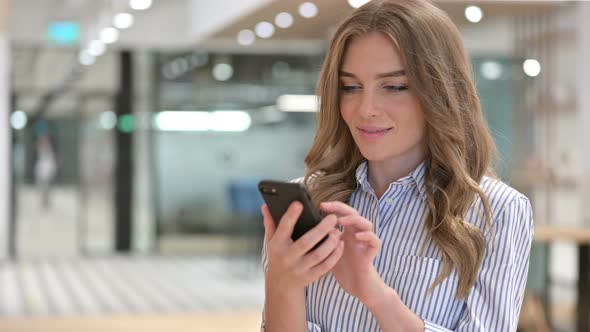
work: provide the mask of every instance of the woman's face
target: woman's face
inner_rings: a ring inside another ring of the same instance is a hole
[[[426,152],[425,131],[426,125],[423,112],[404,72],[404,65],[398,51],[392,42],[385,34],[376,32],[353,38],[349,42],[344,54],[342,66],[340,70],[340,112],[350,131],[357,146],[364,157],[371,162],[382,162],[395,164],[420,163],[425,157]]]

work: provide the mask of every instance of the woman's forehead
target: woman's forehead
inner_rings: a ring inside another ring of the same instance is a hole
[[[377,73],[382,73],[400,70],[404,67],[401,55],[392,41],[387,35],[377,32],[356,36],[350,39],[344,51],[341,66],[341,70],[354,72],[357,71],[367,72],[374,71]]]

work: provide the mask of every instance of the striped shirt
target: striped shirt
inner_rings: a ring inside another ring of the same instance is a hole
[[[441,271],[443,254],[428,235],[424,223],[428,209],[425,182],[426,162],[420,165],[408,175],[391,184],[379,200],[368,180],[368,166],[366,160],[356,171],[357,187],[347,203],[373,224],[373,230],[382,241],[381,249],[374,261],[374,266],[384,281],[398,293],[403,303],[424,320],[426,331],[515,331],[522,302],[528,269],[530,248],[533,232],[533,220],[531,204],[525,196],[500,181],[487,177],[482,180],[481,187],[489,201],[492,218],[492,227],[486,227],[482,201],[477,198],[465,215],[466,221],[484,230],[486,245],[483,261],[475,283],[467,297],[458,300],[455,296],[458,284],[458,274],[454,272],[428,294],[429,288]],[[361,302],[340,288],[330,272],[306,287],[306,315],[310,331],[379,331],[378,322]],[[265,248],[263,254],[263,267],[266,271],[268,265]]]

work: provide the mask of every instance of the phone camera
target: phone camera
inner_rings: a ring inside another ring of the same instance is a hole
[[[263,187],[262,190],[263,193],[270,194],[276,194],[277,191],[276,188]]]

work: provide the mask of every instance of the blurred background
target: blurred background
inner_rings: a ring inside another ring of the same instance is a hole
[[[258,331],[265,292],[260,262],[263,229],[256,183],[260,178],[291,179],[303,176],[304,160],[315,133],[314,88],[330,37],[339,21],[367,0],[45,0],[0,0],[0,251],[0,331]],[[586,203],[590,201],[590,1],[463,1],[435,0],[458,25],[472,60],[478,91],[501,156],[496,166],[499,176],[532,199],[536,225],[529,278],[519,326],[521,331],[590,331],[590,212]]]

